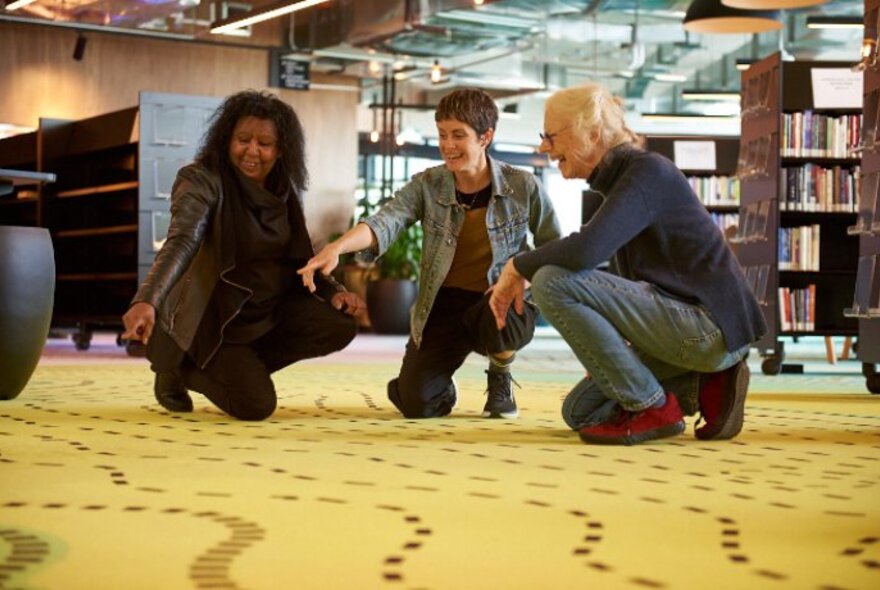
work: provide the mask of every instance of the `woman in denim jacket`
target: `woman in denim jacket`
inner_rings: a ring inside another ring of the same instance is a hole
[[[424,231],[423,250],[418,298],[411,312],[411,332],[399,376],[388,384],[388,397],[407,418],[437,417],[449,414],[458,399],[453,374],[473,351],[489,356],[487,400],[482,415],[488,418],[515,418],[518,412],[511,388],[510,368],[517,350],[526,345],[533,337],[536,312],[530,305],[522,315],[511,312],[506,326],[499,330],[488,306],[489,294],[505,263],[513,256],[529,249],[529,232],[537,247],[561,236],[558,221],[546,193],[533,175],[491,158],[486,152],[492,141],[499,113],[491,97],[479,89],[460,89],[442,98],[435,112],[443,164],[416,175],[385,206],[327,246],[298,271],[307,287],[314,288],[314,271],[327,275],[337,266],[341,254],[367,249],[381,255],[407,227],[421,220]]]

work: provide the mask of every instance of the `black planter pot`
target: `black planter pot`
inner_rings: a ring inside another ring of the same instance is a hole
[[[367,283],[366,297],[368,312],[371,325],[374,331],[381,334],[392,334],[405,335],[409,333],[410,327],[410,311],[415,301],[418,290],[415,282],[405,279],[381,279]]]
[[[42,228],[7,226],[0,226],[0,400],[14,399],[23,390],[37,365],[48,335],[54,302],[55,272],[54,252],[49,232]]]

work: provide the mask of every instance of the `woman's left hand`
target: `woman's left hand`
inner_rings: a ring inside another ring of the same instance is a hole
[[[363,312],[366,308],[366,304],[359,296],[354,293],[345,291],[335,293],[331,299],[331,304],[334,308],[354,317]]]
[[[512,303],[517,314],[522,315],[524,311],[524,296],[526,285],[526,281],[514,266],[511,258],[506,263],[498,280],[493,287],[489,303],[490,308],[496,320],[496,325],[499,330],[503,329],[506,323],[506,316]]]

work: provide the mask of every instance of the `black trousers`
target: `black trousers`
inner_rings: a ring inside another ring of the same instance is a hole
[[[188,356],[180,367],[179,372],[187,388],[203,394],[216,406],[233,417],[244,420],[261,420],[270,416],[276,408],[277,398],[271,374],[298,361],[326,355],[342,349],[352,341],[358,331],[355,319],[310,295],[297,293],[290,296],[281,304],[280,321],[270,332],[250,343],[223,343],[204,369],[199,369]]]
[[[499,332],[488,304],[489,295],[455,288],[441,288],[435,301],[424,330],[420,347],[416,347],[412,339],[408,341],[399,376],[388,384],[388,397],[406,418],[440,417],[449,414],[456,401],[456,395],[451,377],[471,352],[487,355],[520,349],[529,343],[533,337],[537,312],[532,304],[526,303],[523,315],[518,315],[512,306],[508,314],[505,328]]]

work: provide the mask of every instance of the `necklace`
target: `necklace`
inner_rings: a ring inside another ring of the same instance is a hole
[[[491,185],[490,184],[473,193],[465,193],[456,188],[455,187],[456,200],[461,207],[466,211],[484,206],[481,202],[483,196],[490,189]],[[487,203],[488,198],[484,199]]]
[[[456,199],[460,206],[466,211],[471,210],[481,191],[479,191],[470,194],[462,192],[456,188],[455,191],[456,195]],[[469,200],[466,201],[464,200],[469,197]]]

